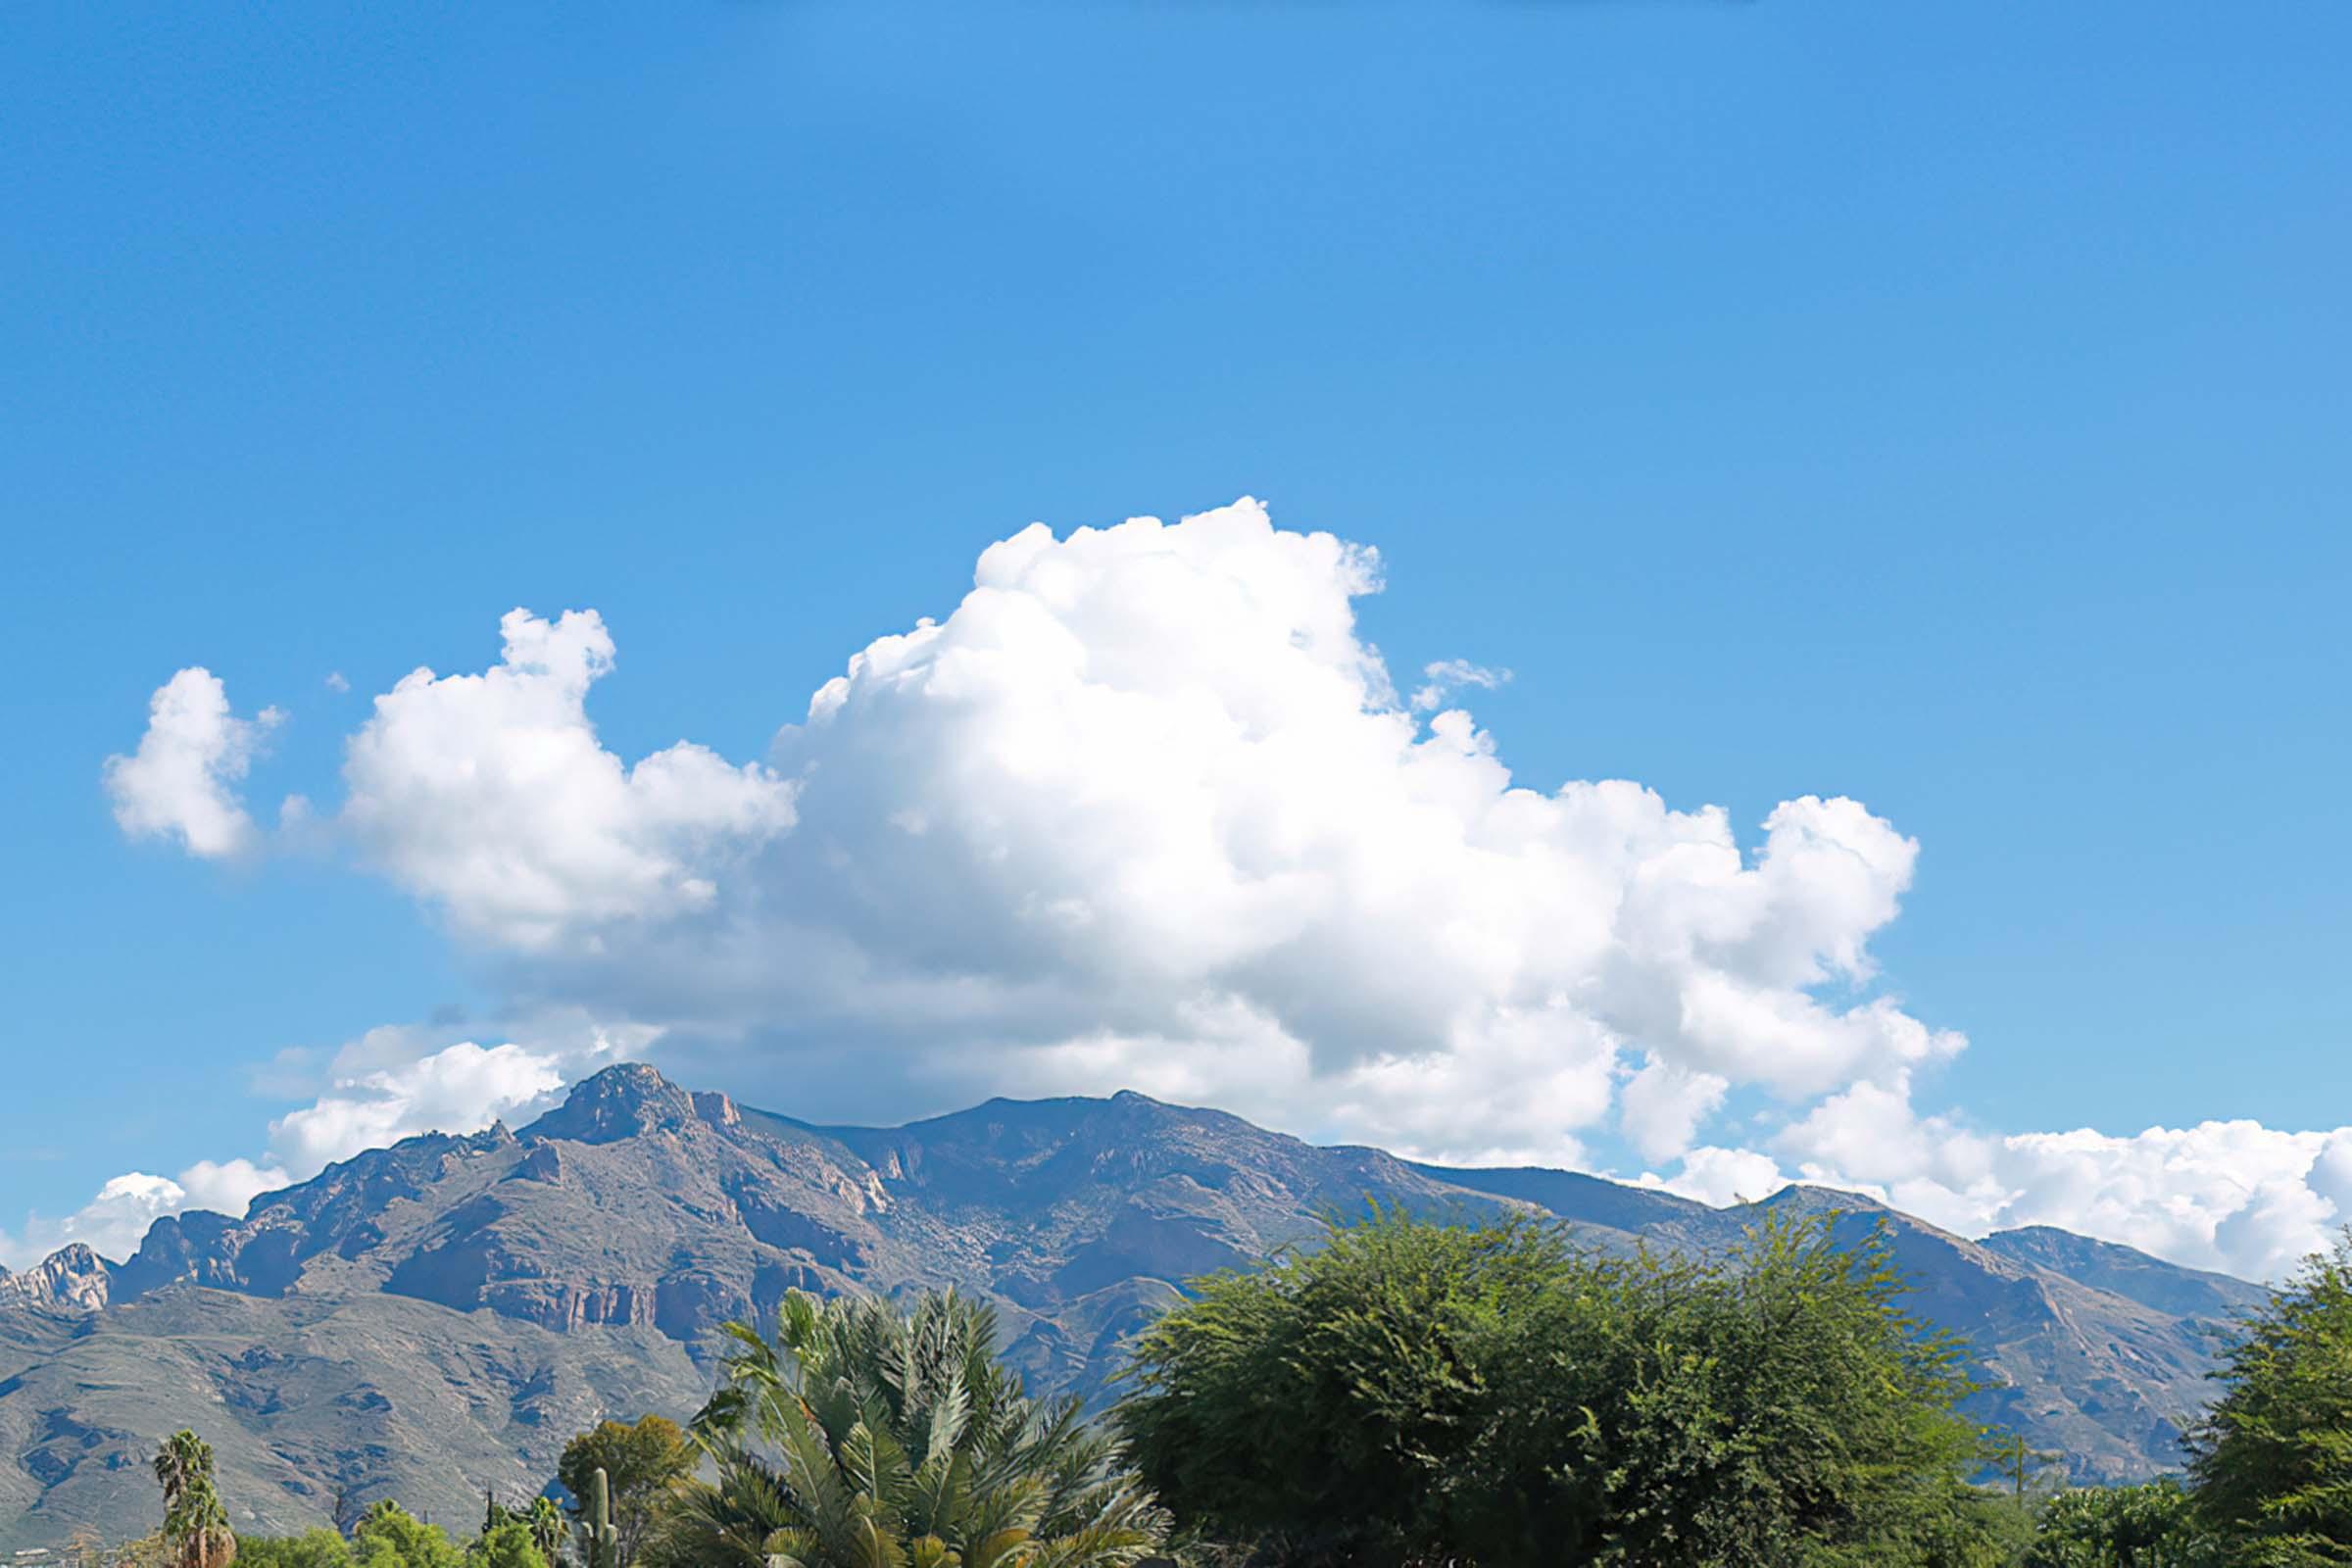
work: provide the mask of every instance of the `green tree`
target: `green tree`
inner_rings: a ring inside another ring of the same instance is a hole
[[[350,1548],[342,1537],[329,1529],[315,1529],[293,1537],[246,1537],[239,1540],[237,1568],[351,1568]]]
[[[700,1451],[678,1425],[659,1415],[648,1415],[631,1426],[608,1420],[568,1443],[559,1463],[557,1479],[574,1499],[569,1512],[579,1519],[591,1477],[598,1467],[607,1471],[611,1516],[619,1539],[620,1563],[633,1561],[661,1507],[676,1484],[692,1474],[700,1460]]]
[[[2230,1559],[2199,1518],[2195,1500],[2175,1479],[2167,1478],[2137,1486],[2072,1489],[2052,1496],[2041,1510],[2024,1568],[2230,1568]]]
[[[161,1534],[174,1568],[223,1568],[236,1557],[237,1545],[216,1487],[213,1449],[191,1431],[183,1429],[163,1442],[153,1461],[153,1471],[164,1494],[166,1513]]]
[[[953,1294],[926,1296],[906,1315],[881,1301],[819,1301],[796,1291],[782,1303],[776,1341],[737,1323],[721,1388],[694,1423],[698,1439],[716,1463],[716,1483],[690,1482],[647,1556],[666,1568],[1124,1568],[1157,1549],[1165,1534],[1166,1517],[1115,1456],[1108,1437],[1083,1424],[1077,1400],[1039,1401],[997,1359],[997,1322],[992,1308]]]
[[[550,1568],[550,1560],[540,1549],[527,1523],[519,1519],[509,1519],[486,1531],[466,1553],[467,1568]]]
[[[2026,1523],[2009,1501],[1968,1486],[1978,1436],[1952,1407],[1968,1388],[1953,1347],[1905,1316],[1883,1235],[1873,1232],[1840,1245],[1830,1218],[1765,1224],[1736,1256],[1716,1262],[1581,1254],[1554,1228],[1516,1218],[1475,1228],[1432,1224],[1377,1209],[1366,1223],[1335,1227],[1322,1247],[1250,1273],[1214,1276],[1142,1338],[1118,1419],[1141,1470],[1181,1520],[1288,1563],[1370,1565],[1468,1561],[1490,1568],[1585,1562],[1626,1568],[1769,1568],[1804,1564],[1997,1564],[2012,1556]]]
[[[372,1504],[361,1518],[352,1536],[352,1559],[357,1568],[465,1568],[465,1555],[438,1526],[425,1525],[388,1498]]]
[[[2244,1335],[2225,1352],[2215,1375],[2224,1393],[2191,1435],[2191,1474],[2202,1513],[2237,1554],[2230,1560],[2256,1568],[2352,1563],[2352,1231],[2329,1250],[2309,1257],[2294,1278],[2246,1323]]]

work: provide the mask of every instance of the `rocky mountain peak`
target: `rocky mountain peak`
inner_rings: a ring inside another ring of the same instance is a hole
[[[692,1094],[668,1082],[652,1066],[642,1063],[621,1063],[602,1070],[574,1085],[564,1102],[526,1128],[523,1137],[534,1140],[560,1139],[588,1144],[609,1144],[651,1133],[679,1131],[703,1119]]]
[[[0,1277],[0,1296],[40,1305],[95,1310],[107,1305],[111,1292],[111,1275],[108,1266],[86,1244],[74,1243],[59,1250],[34,1267],[19,1274]]]

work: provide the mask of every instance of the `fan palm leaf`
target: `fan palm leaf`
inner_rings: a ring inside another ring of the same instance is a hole
[[[996,1358],[999,1325],[992,1306],[951,1292],[925,1296],[906,1311],[872,1300],[822,1302],[796,1291],[779,1307],[773,1339],[745,1324],[728,1325],[723,1384],[696,1419],[692,1432],[714,1462],[718,1480],[685,1488],[645,1559],[651,1568],[1127,1568],[1164,1541],[1168,1520],[1073,1400],[1035,1400]]]

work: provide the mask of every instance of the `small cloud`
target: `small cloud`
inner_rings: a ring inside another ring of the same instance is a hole
[[[1477,665],[1459,659],[1430,662],[1424,669],[1426,683],[1415,691],[1411,699],[1411,708],[1417,711],[1431,711],[1440,708],[1451,692],[1467,687],[1494,690],[1513,679],[1513,672],[1506,668],[1494,669]]]
[[[340,670],[329,672],[323,681],[328,690],[338,694],[347,693],[350,689],[350,682]]]
[[[148,726],[134,754],[108,758],[103,778],[119,825],[127,837],[175,837],[190,855],[211,858],[233,857],[253,848],[257,834],[236,790],[269,731],[284,721],[284,711],[270,706],[249,720],[233,715],[221,681],[200,665],[181,669],[152,696]]]

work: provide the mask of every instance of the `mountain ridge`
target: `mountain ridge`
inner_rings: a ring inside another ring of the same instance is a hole
[[[526,1127],[408,1138],[255,1199],[242,1218],[192,1209],[155,1221],[132,1257],[115,1263],[72,1248],[0,1284],[0,1543],[56,1543],[80,1522],[122,1527],[151,1511],[141,1469],[167,1410],[237,1452],[237,1528],[284,1529],[318,1521],[334,1488],[454,1509],[488,1487],[537,1489],[564,1436],[595,1414],[690,1413],[707,1385],[713,1331],[728,1318],[768,1315],[787,1290],[906,1292],[956,1286],[999,1304],[1010,1362],[1036,1385],[1100,1398],[1130,1336],[1179,1296],[1181,1281],[1316,1239],[1327,1220],[1376,1200],[1438,1216],[1550,1215],[1589,1246],[1722,1252],[1767,1212],[1835,1212],[1840,1237],[1884,1225],[1922,1317],[1965,1336],[1988,1388],[1975,1408],[2069,1454],[2080,1479],[2126,1479],[2171,1466],[2228,1318],[2260,1300],[2261,1289],[2059,1231],[1962,1239],[1860,1196],[1800,1187],[1723,1210],[1661,1191],[1538,1167],[1464,1169],[1405,1161],[1375,1148],[1313,1146],[1221,1111],[1168,1104],[1129,1091],[1106,1099],[999,1100],[894,1128],[822,1126],[671,1084],[649,1065],[605,1068]]]

